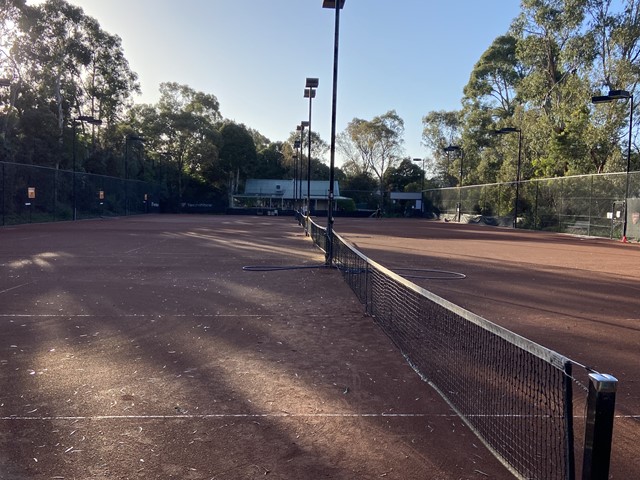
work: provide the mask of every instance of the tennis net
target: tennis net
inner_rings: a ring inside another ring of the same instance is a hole
[[[332,262],[375,321],[396,345],[409,363],[422,379],[431,385],[487,447],[518,479],[575,479],[574,416],[585,409],[585,395],[574,403],[574,383],[586,393],[587,387],[575,378],[572,369],[577,363],[466,310],[414,284],[368,258],[333,231],[331,240],[327,238],[325,229],[312,221],[301,219],[314,243],[326,252],[328,245],[332,250]]]

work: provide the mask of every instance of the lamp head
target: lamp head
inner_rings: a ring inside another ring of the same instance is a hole
[[[336,0],[323,0],[323,8],[328,8],[335,9],[336,5]],[[341,10],[344,6],[345,0],[338,0],[339,5],[338,5]]]
[[[495,131],[496,134],[501,134],[516,133],[521,131],[517,128],[513,127],[504,127]]]
[[[629,92],[625,90],[610,90],[608,96],[612,99],[622,99],[631,98],[632,94]]]

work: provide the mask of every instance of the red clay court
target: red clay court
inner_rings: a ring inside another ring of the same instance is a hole
[[[640,478],[640,265],[640,245],[593,238],[462,224],[400,219],[337,219],[334,229],[353,243],[366,255],[392,270],[421,267],[465,274],[465,280],[450,279],[411,280],[430,291],[508,329],[603,373],[613,374],[619,381],[610,475],[612,479]],[[578,467],[583,458],[576,456]]]
[[[402,358],[393,344],[369,318],[335,269],[302,269],[267,272],[243,272],[245,265],[320,265],[324,258],[291,217],[142,216],[119,219],[0,228],[0,323],[1,435],[0,479],[151,479],[325,478],[342,479],[504,479],[513,478]],[[640,336],[637,270],[640,265],[640,247],[601,240],[411,220],[336,219],[336,231],[356,243],[365,254],[388,267],[420,266],[464,273],[464,281],[414,280],[425,288],[533,340],[620,379],[610,478],[635,478],[640,471],[638,458],[640,398],[638,381]]]

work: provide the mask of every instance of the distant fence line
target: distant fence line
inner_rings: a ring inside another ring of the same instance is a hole
[[[640,240],[640,172],[586,175],[521,181],[519,185],[515,182],[500,183],[424,190],[426,209],[432,210],[442,218],[454,220],[486,222],[498,225],[514,225],[518,228],[552,231],[621,239],[626,212],[627,239]],[[518,199],[516,208],[516,193]]]
[[[10,225],[28,223],[72,220],[112,216],[134,215],[158,211],[159,204],[156,187],[146,182],[65,170],[39,166],[5,162],[0,162],[0,225]]]

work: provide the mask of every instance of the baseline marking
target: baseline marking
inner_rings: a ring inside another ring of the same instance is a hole
[[[239,418],[389,418],[460,418],[456,413],[437,414],[405,413],[321,413],[315,414],[267,413],[262,414],[204,414],[156,415],[107,415],[85,416],[10,416],[0,417],[0,421],[71,421],[94,420],[161,420]],[[496,414],[498,415],[467,415],[471,417],[510,418],[530,418],[536,416],[524,415]],[[640,415],[616,415],[615,418],[640,419]],[[573,418],[585,418],[579,416]]]

